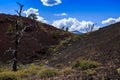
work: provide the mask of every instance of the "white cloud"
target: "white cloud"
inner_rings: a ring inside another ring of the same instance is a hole
[[[112,24],[118,22],[120,22],[120,17],[116,18],[108,18],[107,20],[103,20],[102,23],[103,24]]]
[[[69,31],[75,31],[76,30],[84,33],[87,31],[84,29],[88,27],[88,25],[93,25],[94,23],[95,22],[87,21],[81,21],[81,22],[75,18],[67,18],[69,19],[64,18],[64,19],[53,21],[52,25],[58,28],[60,28],[64,27],[64,28],[68,27],[69,29]],[[95,28],[95,30],[99,28],[96,26],[95,26],[94,30]]]
[[[67,13],[62,13],[60,14],[53,14],[56,16],[67,16]]]
[[[47,23],[47,22],[43,17],[39,16],[38,10],[39,11],[38,9],[30,8],[28,9],[22,13],[25,13],[26,14],[26,18],[27,17],[32,13],[36,14],[38,19],[37,20],[37,21],[41,21],[45,23]]]
[[[52,6],[57,5],[63,2],[60,0],[42,0],[40,1],[44,4],[42,5],[48,6]]]

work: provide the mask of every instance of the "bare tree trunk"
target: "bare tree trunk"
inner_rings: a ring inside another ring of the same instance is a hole
[[[18,29],[19,25],[18,20],[16,26],[16,30],[15,43],[15,50],[13,54],[13,71],[17,71],[17,59],[18,47],[19,41],[18,43],[19,35]]]
[[[14,56],[13,59],[13,71],[17,71],[17,51],[15,51],[13,55]]]

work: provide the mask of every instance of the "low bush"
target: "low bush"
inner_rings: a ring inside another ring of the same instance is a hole
[[[85,60],[80,59],[75,61],[74,61],[72,65],[74,67],[72,68],[77,68],[81,70],[86,70],[91,68],[95,68],[101,65],[102,64],[95,61]]]
[[[68,67],[64,69],[61,71],[61,74],[67,75],[77,72],[77,71],[71,68],[72,67]]]
[[[56,69],[48,68],[50,69],[45,69],[39,72],[39,76],[43,78],[49,77],[47,78],[55,76],[59,73],[58,72]]]
[[[10,23],[7,30],[7,34],[12,34],[13,32],[13,28],[11,24]]]

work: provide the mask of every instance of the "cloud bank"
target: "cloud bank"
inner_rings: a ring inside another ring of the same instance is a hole
[[[48,23],[47,22],[43,17],[39,16],[38,10],[39,11],[38,9],[30,8],[25,11],[22,12],[26,14],[26,18],[27,17],[32,13],[36,14],[37,16],[37,21],[40,21],[44,23]]]
[[[120,22],[120,17],[116,18],[109,18],[105,20],[102,21],[102,24],[108,24],[106,25],[112,24],[118,22]]]
[[[84,29],[88,27],[88,25],[92,25],[91,26],[95,23],[91,21],[81,21],[81,22],[75,18],[67,18],[69,19],[63,18],[65,19],[61,19],[59,20],[53,21],[52,25],[56,27],[61,29],[62,27],[67,28],[68,26],[69,30],[69,31],[73,32],[71,31],[78,31],[84,33],[87,31]],[[95,26],[94,30],[96,30],[100,27],[97,26]]]
[[[60,0],[42,0],[40,1],[44,4],[42,5],[48,6],[52,6],[57,5],[63,2]]]

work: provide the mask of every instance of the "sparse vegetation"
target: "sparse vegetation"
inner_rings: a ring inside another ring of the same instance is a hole
[[[18,68],[19,70],[15,72],[11,71],[11,69],[9,68],[7,69],[6,67],[6,69],[3,67],[5,69],[3,72],[1,69],[0,76],[0,80],[5,80],[9,79],[14,80],[25,80],[23,79],[28,80],[28,78],[32,76],[33,75],[39,75],[41,78],[52,77],[58,74],[58,71],[56,69],[52,68],[46,68],[46,67],[33,64],[27,64],[29,65],[24,66],[26,65],[20,65]]]
[[[62,30],[57,29],[47,24],[41,22],[35,21],[33,21],[37,19],[37,15],[35,14],[31,14],[27,17],[32,18],[30,19],[23,17],[22,18],[23,7],[24,5],[17,3],[19,5],[20,9],[16,11],[18,15],[19,16],[0,14],[1,19],[0,22],[1,29],[0,34],[0,65],[1,65],[5,62],[9,64],[5,65],[6,66],[0,66],[0,80],[41,80],[39,79],[48,80],[84,80],[83,77],[87,80],[93,80],[93,78],[100,80],[109,80],[112,75],[113,80],[119,80],[120,71],[119,56],[120,51],[119,46],[119,33],[120,35],[119,27],[120,23],[112,24],[109,28],[107,27],[95,32],[91,32],[94,31],[95,29],[95,25],[88,25],[86,29],[84,30],[89,33],[79,35],[73,35],[69,33],[69,28],[62,27]],[[13,33],[12,36],[6,36],[6,33],[10,34]],[[26,65],[20,65],[16,62],[24,63]],[[6,49],[12,50],[10,54],[9,54]],[[72,60],[79,57],[84,59],[78,59],[74,61]],[[114,75],[116,77],[117,74],[118,78],[114,79]],[[117,35],[113,37],[113,33]],[[87,59],[92,59],[90,60],[85,60]],[[91,61],[93,60],[97,60],[97,61]],[[50,63],[50,59],[52,63]],[[96,62],[98,61],[102,63]],[[16,61],[19,60],[21,61]],[[10,62],[12,61],[13,63]],[[29,64],[32,63],[34,64]],[[12,70],[11,68],[12,65]]]
[[[79,59],[75,61],[74,61],[72,66],[74,67],[72,68],[76,68],[81,70],[85,70],[93,68],[95,68],[101,65],[102,64],[95,61],[86,60],[80,59]]]
[[[79,36],[77,35],[73,35],[75,36],[67,37],[63,40],[60,41],[58,45],[54,45],[50,47],[49,46],[49,50],[54,51],[54,52],[58,50],[63,47],[63,46],[68,45],[68,46],[72,44],[70,43],[78,40],[79,40]]]

